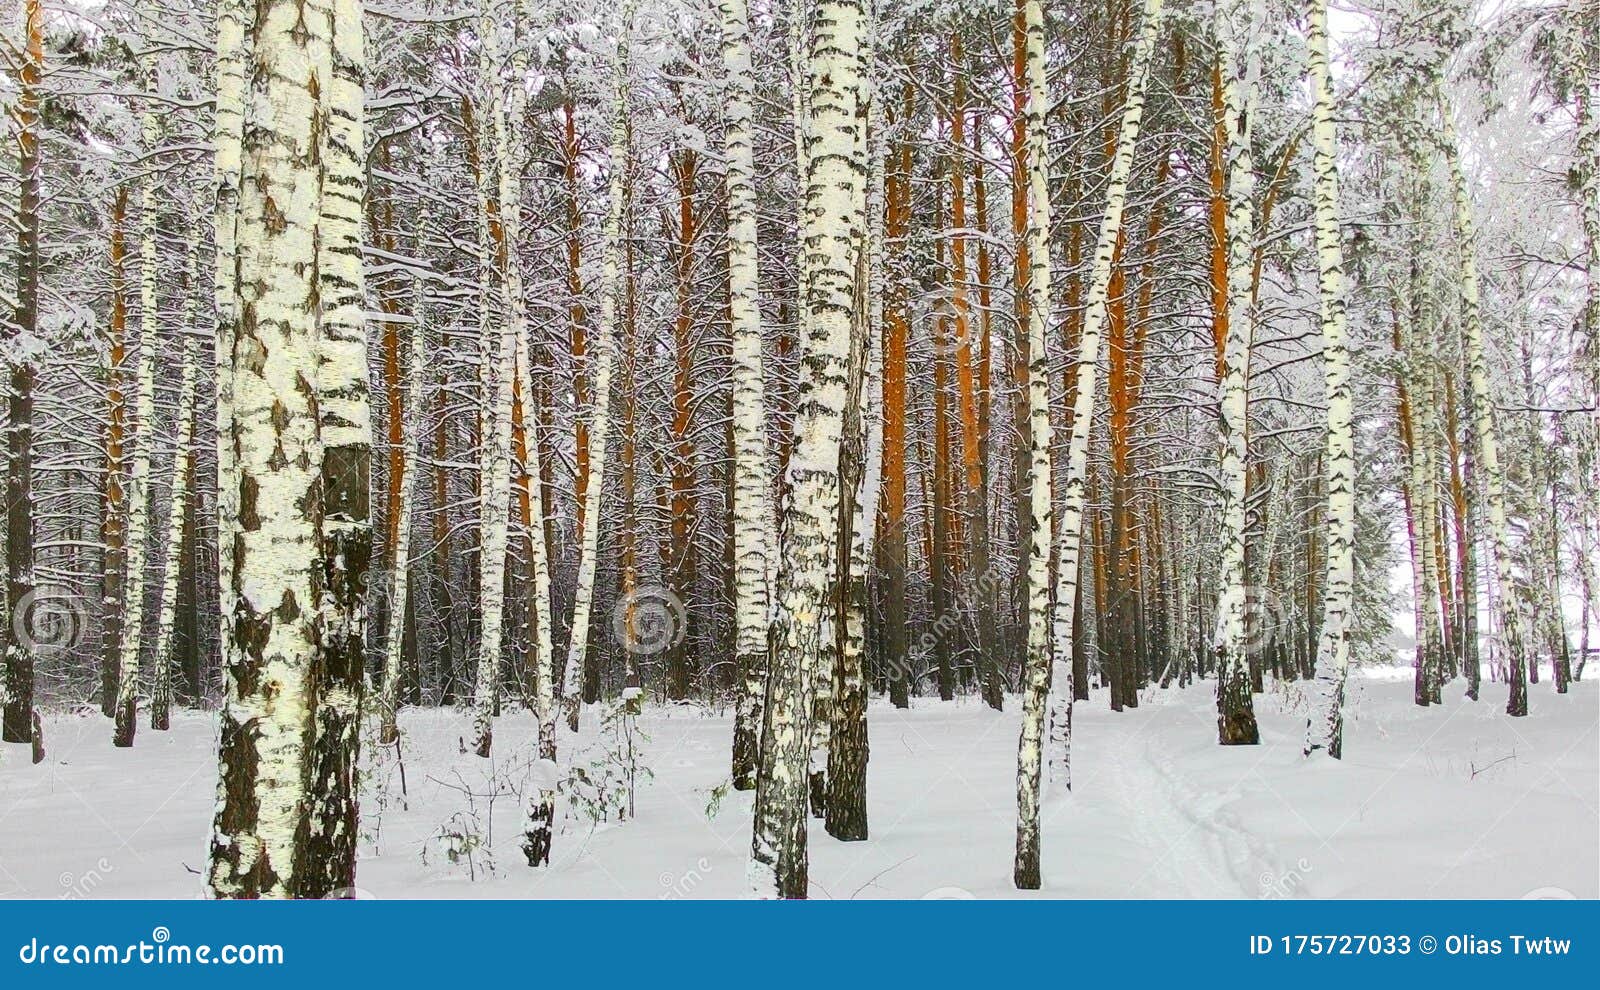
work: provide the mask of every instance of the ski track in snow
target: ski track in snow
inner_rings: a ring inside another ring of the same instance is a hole
[[[904,712],[875,701],[870,711],[869,840],[840,844],[813,818],[809,836],[813,897],[1513,897],[1553,888],[1581,897],[1600,897],[1600,751],[1596,744],[1600,690],[1591,679],[1558,699],[1547,683],[1532,686],[1530,718],[1504,717],[1499,684],[1475,705],[1452,695],[1440,709],[1413,707],[1409,676],[1364,675],[1351,691],[1344,762],[1298,756],[1304,717],[1295,686],[1270,688],[1256,699],[1264,743],[1257,747],[1217,747],[1212,684],[1143,692],[1139,708],[1113,714],[1102,690],[1075,709],[1074,790],[1047,794],[1043,812],[1044,890],[1024,894],[1011,887],[1018,704],[996,714],[971,697],[947,703],[920,697]],[[528,870],[520,853],[521,801],[505,785],[528,771],[533,721],[518,711],[497,721],[492,761],[461,752],[471,712],[409,709],[402,716],[408,792],[402,801],[391,761],[363,790],[360,890],[376,897],[510,898],[537,897],[745,897],[751,794],[728,792],[715,816],[705,813],[714,788],[726,783],[730,717],[653,705],[640,720],[642,760],[655,777],[639,784],[635,819],[594,825],[565,808],[549,869]],[[47,763],[32,767],[24,747],[0,746],[0,897],[197,897],[215,795],[216,721],[207,712],[178,712],[169,733],[142,732],[134,750],[112,749],[109,721],[89,712],[46,720]],[[471,867],[444,854],[438,833],[471,819],[482,833]],[[593,760],[597,713],[586,710],[584,732],[560,737],[560,762]]]

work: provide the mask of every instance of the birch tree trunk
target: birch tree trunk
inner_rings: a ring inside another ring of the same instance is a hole
[[[1527,714],[1527,657],[1520,613],[1517,603],[1504,486],[1484,342],[1475,254],[1476,242],[1470,195],[1461,161],[1452,113],[1443,95],[1442,84],[1436,80],[1436,97],[1440,120],[1440,146],[1451,180],[1463,341],[1466,353],[1472,419],[1477,447],[1476,466],[1483,478],[1490,541],[1489,550],[1498,588],[1497,604],[1502,648],[1509,688],[1507,714],[1520,717]]]
[[[868,838],[866,791],[868,758],[866,654],[868,615],[870,606],[868,574],[873,555],[883,470],[884,411],[874,399],[882,394],[883,364],[883,275],[885,228],[885,182],[878,38],[879,23],[876,0],[866,0],[861,60],[867,104],[866,125],[860,132],[869,169],[863,202],[866,220],[857,256],[856,315],[865,365],[859,384],[854,413],[859,465],[850,502],[851,516],[841,532],[840,618],[828,763],[825,811],[827,832],[844,842]]]
[[[728,258],[733,369],[733,440],[734,450],[733,521],[736,641],[735,646],[740,682],[735,711],[732,768],[734,789],[749,790],[755,788],[756,754],[762,721],[766,673],[765,643],[769,592],[766,563],[771,552],[771,485],[768,477],[761,324],[758,303],[758,244],[752,122],[754,96],[746,0],[721,0],[722,55],[726,86],[724,147],[727,163]]]
[[[1145,89],[1162,10],[1162,0],[1145,0],[1141,25],[1129,68],[1127,98],[1123,108],[1085,304],[1083,329],[1078,353],[1060,526],[1054,613],[1050,605],[1049,564],[1052,523],[1052,434],[1049,411],[1047,336],[1050,317],[1050,209],[1048,183],[1050,154],[1044,116],[1050,103],[1045,64],[1045,25],[1041,0],[1027,0],[1026,12],[1028,100],[1027,124],[1029,176],[1028,209],[1029,420],[1031,525],[1028,564],[1028,619],[1017,786],[1018,815],[1013,879],[1018,889],[1038,889],[1041,883],[1040,808],[1045,763],[1053,786],[1070,790],[1070,751],[1073,692],[1071,658],[1082,543],[1088,468],[1088,446],[1097,381],[1099,345],[1107,319],[1113,257],[1122,231],[1127,190],[1144,110]]]
[[[496,196],[498,226],[489,214],[487,192],[480,195],[485,204],[484,219],[492,244],[484,244],[481,355],[480,377],[485,405],[480,457],[481,476],[479,588],[480,634],[474,703],[473,750],[479,757],[489,757],[492,746],[492,723],[498,704],[500,666],[503,658],[505,569],[509,542],[512,386],[516,333],[510,313],[494,306],[490,287],[498,277],[504,303],[508,277],[517,264],[516,247],[508,224],[521,207],[510,195],[520,196],[520,186],[514,177],[519,164],[511,160],[511,143],[506,114],[499,97],[497,27],[485,6],[481,18],[482,55],[480,74],[487,91],[481,113],[488,118],[494,141],[492,162],[480,162],[480,187],[487,190],[492,163],[498,166]],[[521,127],[516,120],[509,127]]]
[[[1325,530],[1326,574],[1323,589],[1323,614],[1315,661],[1316,705],[1308,720],[1304,753],[1322,750],[1335,759],[1342,756],[1342,713],[1349,662],[1353,619],[1355,466],[1349,353],[1346,342],[1346,306],[1338,191],[1337,138],[1328,50],[1327,0],[1308,0],[1308,66],[1313,99],[1313,191],[1325,392],[1328,408],[1325,452],[1326,488]]]
[[[534,711],[538,726],[537,759],[545,762],[543,778],[549,778],[556,755],[556,723],[554,699],[552,630],[553,614],[545,517],[547,509],[539,479],[539,464],[524,463],[524,469],[530,503],[528,535],[530,567],[533,573],[533,595],[531,606],[534,624],[533,637]],[[556,793],[547,786],[537,792],[529,807],[524,847],[530,866],[547,865],[551,849]],[[517,343],[517,369],[524,396],[532,396],[531,371],[525,336],[519,335]],[[528,416],[528,455],[535,458],[540,448],[539,420],[537,416]]]
[[[149,487],[154,419],[155,358],[160,324],[157,294],[159,263],[157,239],[157,174],[151,171],[142,181],[139,232],[140,246],[139,339],[133,410],[133,449],[127,476],[127,502],[121,634],[113,744],[118,747],[132,747],[136,733],[140,659],[144,621],[144,580],[149,531]],[[152,104],[141,115],[141,143],[146,155],[155,155],[162,129]],[[154,94],[158,88],[154,65],[147,67],[145,78],[147,92]]]
[[[247,50],[245,0],[216,0],[215,110],[212,137],[214,146],[213,211],[214,266],[213,277],[215,324],[215,422],[218,489],[216,507],[218,558],[219,644],[229,642],[233,608],[233,547],[238,523],[238,489],[229,479],[234,478],[232,428],[232,356],[234,324],[238,317],[237,265],[238,261],[237,228],[242,177],[242,136]]]
[[[807,255],[801,321],[804,331],[794,442],[788,466],[789,493],[779,545],[786,566],[779,573],[769,641],[769,680],[757,785],[749,879],[757,896],[803,898],[807,895],[807,761],[812,697],[807,672],[819,668],[840,500],[840,441],[846,405],[849,349],[858,310],[856,257],[861,243],[866,173],[861,59],[864,19],[861,0],[817,0],[809,20],[807,69],[803,88],[808,102],[803,240]]]
[[[596,328],[593,406],[589,436],[586,490],[589,494],[589,507],[583,516],[579,560],[568,653],[563,673],[562,704],[569,730],[577,732],[581,705],[580,676],[583,659],[587,652],[598,554],[600,505],[602,501],[609,418],[609,406],[621,264],[626,181],[629,164],[629,39],[638,0],[625,0],[613,68],[613,96],[609,153],[608,206],[603,235],[600,314]]]
[[[354,886],[358,831],[357,774],[365,677],[366,593],[373,546],[370,487],[372,445],[365,320],[365,285],[361,249],[367,175],[364,114],[365,59],[361,0],[331,0],[331,42],[328,61],[320,66],[325,114],[320,132],[323,173],[318,258],[320,306],[316,386],[319,438],[322,449],[320,484],[320,561],[323,575],[317,665],[308,862],[299,897],[322,897]]]
[[[384,677],[378,705],[380,724],[378,742],[393,745],[399,738],[397,721],[404,670],[405,619],[410,595],[410,544],[417,485],[417,450],[422,438],[426,372],[426,294],[423,280],[418,276],[414,281],[409,353],[406,374],[409,379],[406,389],[402,443],[398,461],[400,475],[396,504],[389,510],[395,513],[392,570],[387,576],[390,620],[385,646]],[[418,222],[418,231],[427,230],[427,215],[425,211]]]
[[[175,627],[185,528],[191,511],[186,482],[190,475],[193,459],[195,404],[195,358],[193,341],[187,337],[194,325],[194,294],[188,291],[185,295],[183,330],[186,337],[182,350],[174,455],[169,477],[170,506],[157,623],[151,703],[151,728],[162,732],[170,727],[170,712],[172,701],[173,636]],[[192,245],[188,255],[186,288],[195,286],[197,246]]]
[[[1257,68],[1256,25],[1252,0],[1231,0],[1220,15],[1216,31],[1223,76],[1224,119],[1228,138],[1228,320],[1219,403],[1221,505],[1219,511],[1220,564],[1218,618],[1213,650],[1217,665],[1218,740],[1222,745],[1257,744],[1260,736],[1253,709],[1247,639],[1246,507],[1248,454],[1248,376],[1255,317],[1252,288],[1255,231],[1254,178],[1251,150]]]
[[[221,716],[220,775],[208,871],[209,890],[216,897],[295,897],[307,893],[309,811],[316,701],[320,597],[326,582],[319,538],[323,453],[317,414],[319,269],[317,233],[321,214],[321,127],[327,113],[319,77],[331,60],[332,12],[325,0],[261,0],[251,26],[250,76],[257,80],[246,105],[237,231],[238,301],[222,313],[229,320],[233,465],[239,497],[231,576],[234,615],[224,647],[226,698]]]

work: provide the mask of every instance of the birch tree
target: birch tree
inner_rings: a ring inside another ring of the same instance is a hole
[[[157,620],[150,712],[152,729],[162,731],[169,729],[172,700],[173,645],[185,528],[192,513],[192,495],[186,482],[193,468],[196,396],[195,387],[196,374],[194,344],[187,336],[194,322],[194,294],[186,293],[182,328],[186,336],[182,348],[173,460],[169,475],[170,503]],[[196,250],[192,247],[188,255],[186,289],[196,286]]]
[[[222,313],[229,321],[232,414],[229,435],[239,498],[231,574],[234,615],[225,642],[226,697],[221,715],[219,779],[207,882],[213,897],[295,897],[307,893],[308,815],[317,686],[315,673],[323,576],[318,517],[323,459],[317,412],[319,275],[317,233],[322,213],[319,129],[327,114],[321,70],[332,63],[332,12],[325,0],[262,0],[249,30],[248,75],[257,81],[245,102],[237,226],[237,304]]]
[[[629,40],[638,0],[625,0],[613,66],[606,218],[603,236],[600,312],[594,350],[593,406],[588,437],[587,487],[592,503],[583,515],[580,542],[580,557],[572,616],[570,638],[561,691],[564,715],[571,731],[577,732],[581,705],[580,676],[583,659],[587,652],[598,554],[599,514],[606,460],[610,394],[621,265],[626,178],[629,161]]]
[[[1476,465],[1483,478],[1491,563],[1499,588],[1496,609],[1501,636],[1502,655],[1506,658],[1508,689],[1507,714],[1520,717],[1527,714],[1527,654],[1515,591],[1515,579],[1506,507],[1505,480],[1501,465],[1480,308],[1480,294],[1476,263],[1476,241],[1470,193],[1461,161],[1452,113],[1443,93],[1442,81],[1434,79],[1440,127],[1438,145],[1450,177],[1453,227],[1455,239],[1462,335],[1466,356],[1473,432],[1477,447]]]
[[[769,677],[756,794],[749,879],[758,897],[804,898],[808,893],[806,831],[808,750],[812,699],[806,671],[818,669],[823,648],[824,614],[838,526],[840,441],[846,403],[850,341],[857,314],[856,278],[866,175],[861,59],[864,18],[861,0],[816,0],[809,23],[804,91],[807,103],[803,238],[806,248],[801,324],[804,329],[798,404],[788,471],[789,491],[778,546],[786,565],[779,573],[769,639]]]
[[[1224,124],[1227,134],[1228,323],[1219,401],[1220,459],[1220,567],[1217,629],[1213,645],[1217,666],[1218,741],[1223,745],[1258,744],[1259,734],[1253,709],[1246,629],[1248,607],[1245,563],[1248,448],[1248,377],[1255,318],[1252,278],[1255,232],[1255,180],[1251,149],[1258,59],[1256,37],[1259,27],[1253,0],[1230,0],[1218,14],[1216,34],[1223,77]]]
[[[1315,231],[1325,393],[1328,410],[1324,459],[1327,500],[1325,509],[1326,571],[1323,588],[1323,613],[1315,663],[1318,703],[1308,720],[1305,754],[1321,749],[1334,759],[1342,756],[1343,705],[1349,664],[1353,602],[1355,518],[1355,469],[1349,353],[1346,342],[1346,301],[1338,191],[1337,137],[1328,49],[1327,0],[1308,0],[1308,67],[1313,103],[1312,112]]]
[[[766,677],[765,642],[769,593],[767,578],[771,539],[770,481],[768,477],[760,311],[758,305],[758,242],[752,122],[754,91],[746,0],[720,0],[725,98],[724,102],[730,315],[733,356],[733,398],[734,490],[733,527],[736,598],[736,650],[740,681],[736,702],[732,761],[733,785],[738,790],[753,790]]]
[[[497,226],[489,213],[491,165],[480,162],[480,201],[485,205],[479,222],[483,272],[480,350],[482,395],[481,478],[479,589],[480,624],[477,678],[474,696],[473,751],[482,758],[490,755],[504,640],[504,596],[511,488],[512,382],[516,332],[508,313],[493,304],[491,287],[498,278],[503,289],[517,261],[508,221],[520,208],[519,202],[505,198],[514,190],[517,163],[510,160],[511,128],[520,127],[520,120],[508,124],[498,93],[498,29],[485,3],[480,19],[480,72],[487,92],[483,110],[493,136],[493,162],[498,164],[498,188],[493,201],[498,204],[499,222]]]
[[[157,289],[160,262],[157,240],[157,177],[153,171],[142,182],[139,228],[140,258],[139,323],[140,337],[135,378],[133,414],[133,451],[127,475],[127,501],[121,632],[113,742],[116,747],[132,747],[136,733],[140,659],[144,618],[144,580],[149,531],[149,489],[154,421],[155,358],[159,329]],[[141,143],[147,155],[154,155],[162,132],[153,104],[141,116]],[[152,95],[158,90],[154,64],[146,66],[146,91]]]
[[[1144,111],[1144,95],[1162,10],[1162,0],[1145,0],[1140,29],[1130,63],[1128,83],[1085,302],[1084,322],[1079,347],[1059,530],[1054,615],[1049,600],[1049,543],[1051,532],[1051,430],[1048,406],[1046,331],[1050,317],[1050,211],[1048,181],[1050,154],[1044,116],[1050,102],[1045,66],[1045,23],[1041,0],[1028,0],[1026,10],[1028,102],[1027,107],[1028,163],[1029,354],[1030,498],[1032,520],[1028,564],[1028,631],[1017,785],[1017,829],[1013,879],[1019,890],[1040,888],[1040,807],[1045,763],[1053,786],[1070,790],[1070,749],[1073,690],[1071,664],[1074,618],[1072,605],[1077,595],[1088,472],[1088,446],[1098,372],[1098,351],[1107,316],[1114,255],[1122,231],[1128,184]]]

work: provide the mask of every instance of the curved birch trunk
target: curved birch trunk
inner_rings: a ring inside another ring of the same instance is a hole
[[[629,164],[629,33],[632,27],[638,0],[625,0],[613,68],[613,95],[609,152],[608,207],[603,236],[600,313],[596,329],[594,386],[586,485],[589,501],[583,520],[568,653],[562,679],[562,707],[570,731],[577,732],[581,707],[580,672],[588,648],[598,551],[599,522],[606,457],[610,393],[621,264],[626,175]]]
[[[1453,202],[1453,221],[1458,257],[1462,334],[1465,347],[1477,457],[1476,466],[1482,473],[1489,530],[1491,561],[1498,587],[1497,608],[1509,689],[1507,713],[1515,717],[1527,715],[1527,657],[1519,609],[1515,600],[1515,580],[1505,501],[1504,478],[1500,462],[1488,368],[1484,349],[1480,298],[1475,256],[1476,242],[1470,195],[1462,165],[1451,111],[1444,97],[1441,80],[1435,80],[1440,120],[1440,148],[1449,171]]]
[[[1050,211],[1048,180],[1050,156],[1044,116],[1050,102],[1046,75],[1044,18],[1040,0],[1028,0],[1026,7],[1028,101],[1027,122],[1029,177],[1028,207],[1029,313],[1029,413],[1031,534],[1028,561],[1028,622],[1017,780],[1017,828],[1013,879],[1018,889],[1038,889],[1041,883],[1040,806],[1045,763],[1053,786],[1070,790],[1070,751],[1073,692],[1071,661],[1088,471],[1088,447],[1097,382],[1099,345],[1106,322],[1115,248],[1121,236],[1128,184],[1143,115],[1145,89],[1162,11],[1162,0],[1145,0],[1141,26],[1130,63],[1127,96],[1120,123],[1088,289],[1076,375],[1060,523],[1054,612],[1050,606],[1049,563],[1052,522],[1052,432],[1049,413],[1047,334],[1050,316]]]
[[[539,465],[529,460],[523,466],[530,505],[528,535],[530,567],[533,573],[533,598],[531,604],[534,626],[532,663],[534,676],[533,702],[538,728],[537,755],[549,771],[556,757],[556,715],[554,701],[552,632],[553,616],[545,521],[546,508],[539,480]],[[523,848],[531,867],[548,864],[552,842],[556,793],[546,787],[538,791],[529,804]],[[517,343],[517,370],[523,396],[533,396],[528,350],[525,336],[519,335]],[[538,416],[528,415],[528,458],[537,458],[540,444]]]

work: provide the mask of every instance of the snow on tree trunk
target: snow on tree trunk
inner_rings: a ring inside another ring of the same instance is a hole
[[[1217,625],[1212,649],[1217,663],[1218,740],[1222,745],[1257,744],[1260,738],[1253,707],[1246,621],[1249,607],[1246,570],[1248,443],[1248,377],[1255,318],[1252,284],[1255,234],[1254,177],[1251,148],[1258,60],[1256,40],[1259,28],[1252,0],[1231,0],[1218,15],[1216,33],[1223,76],[1224,122],[1227,134],[1228,244],[1228,322],[1219,402],[1220,460],[1219,554],[1220,566]]]
[[[39,718],[34,710],[34,655],[32,642],[17,630],[29,628],[29,611],[34,595],[33,495],[32,490],[33,433],[33,391],[35,372],[28,349],[16,354],[19,339],[31,349],[37,338],[39,322],[40,216],[40,124],[44,18],[40,0],[25,0],[23,7],[23,42],[15,62],[16,97],[11,112],[15,130],[19,179],[16,224],[14,327],[4,328],[5,342],[12,346],[7,427],[5,544],[7,572],[4,672],[0,680],[0,741],[38,743],[35,731]]]
[[[235,477],[232,439],[232,337],[238,314],[237,264],[238,260],[237,229],[242,171],[242,135],[247,49],[245,0],[216,0],[215,106],[212,137],[214,146],[213,209],[212,225],[215,249],[213,275],[215,326],[214,354],[216,458],[218,485],[216,505],[218,560],[219,643],[228,643],[233,609],[232,548],[237,527],[238,489],[227,480]]]
[[[1077,366],[1058,543],[1055,608],[1051,616],[1049,560],[1052,523],[1051,464],[1052,433],[1049,412],[1047,333],[1050,316],[1050,285],[1048,167],[1051,159],[1044,118],[1049,102],[1045,64],[1045,27],[1041,0],[1028,0],[1026,7],[1028,101],[1027,118],[1029,176],[1028,215],[1029,302],[1030,548],[1028,559],[1028,622],[1017,782],[1017,831],[1013,878],[1018,889],[1038,889],[1041,883],[1040,812],[1043,769],[1047,762],[1052,785],[1070,790],[1070,749],[1073,691],[1071,661],[1074,624],[1073,603],[1077,597],[1088,471],[1088,446],[1097,379],[1098,349],[1108,314],[1108,298],[1116,246],[1121,236],[1128,184],[1143,115],[1145,91],[1163,0],[1145,0],[1140,31],[1129,68],[1127,96],[1122,113],[1088,288]]]
[[[805,90],[807,106],[803,241],[807,257],[800,319],[804,330],[794,441],[788,467],[789,490],[779,543],[785,567],[780,571],[769,637],[769,681],[756,794],[749,879],[758,896],[804,898],[807,894],[807,756],[811,733],[811,684],[807,672],[819,669],[838,525],[841,437],[848,400],[848,359],[858,309],[856,256],[861,248],[866,174],[861,55],[864,21],[861,0],[816,0],[808,24]]]
[[[319,66],[325,112],[320,134],[323,171],[318,260],[320,314],[316,392],[322,460],[320,477],[322,586],[316,686],[307,869],[297,896],[320,897],[354,886],[358,832],[357,775],[365,678],[366,593],[373,546],[370,488],[372,446],[365,318],[365,288],[361,242],[367,176],[364,115],[365,62],[361,0],[331,0],[331,43],[328,61]]]
[[[539,779],[545,786],[538,789],[529,803],[523,848],[530,866],[547,865],[552,842],[556,793],[553,787],[556,753],[556,714],[554,701],[552,629],[553,619],[548,548],[545,541],[545,504],[539,479],[539,465],[527,462],[523,468],[528,481],[530,525],[528,531],[530,569],[533,573],[533,596],[531,604],[534,626],[532,667],[534,674],[533,698],[535,715],[538,725],[537,756],[540,763]],[[531,372],[525,336],[518,336],[517,369],[524,396],[532,396]],[[540,439],[538,417],[528,416],[528,456],[536,458]]]
[[[1353,621],[1355,471],[1349,351],[1346,342],[1346,300],[1338,201],[1337,139],[1328,51],[1327,0],[1309,0],[1308,64],[1313,101],[1313,148],[1315,235],[1319,274],[1319,294],[1325,392],[1328,406],[1324,466],[1326,473],[1326,574],[1323,589],[1323,614],[1315,661],[1316,705],[1308,719],[1305,754],[1321,749],[1336,759],[1342,755],[1342,717]]]
[[[479,589],[480,634],[473,708],[473,751],[482,758],[490,756],[504,641],[504,599],[506,559],[509,540],[512,385],[516,332],[508,313],[493,304],[491,287],[498,277],[504,292],[507,274],[516,266],[515,245],[507,228],[507,219],[519,210],[519,202],[505,198],[516,186],[506,117],[498,91],[498,29],[485,5],[480,22],[481,51],[480,76],[486,90],[482,113],[490,123],[494,142],[492,162],[480,163],[480,200],[485,204],[480,224],[483,271],[480,349],[484,404],[480,459],[481,475]],[[488,188],[491,164],[498,164],[496,202],[499,216],[497,230],[490,216]]]
[[[606,457],[610,394],[621,264],[626,182],[629,159],[629,33],[632,29],[638,0],[625,0],[614,59],[608,174],[608,205],[603,234],[600,315],[596,328],[593,406],[589,435],[586,489],[591,503],[583,518],[569,647],[563,674],[562,705],[569,730],[577,732],[581,707],[580,672],[588,647],[598,557],[599,521]]]
[[[825,818],[828,833],[845,842],[868,838],[866,783],[868,757],[866,654],[870,591],[868,576],[873,554],[882,478],[884,418],[881,403],[883,368],[883,293],[885,181],[880,72],[877,62],[879,24],[875,0],[865,4],[865,35],[861,48],[867,105],[866,125],[861,133],[869,170],[863,203],[866,219],[864,250],[858,247],[857,318],[865,366],[856,387],[852,440],[859,448],[852,454],[857,462],[848,525],[841,527],[840,570],[840,622],[826,781]]]
[[[186,490],[193,454],[195,408],[195,365],[194,342],[186,336],[182,349],[174,454],[169,476],[170,503],[163,574],[158,611],[151,698],[151,729],[166,730],[170,727],[172,692],[173,645],[185,528],[190,512],[191,493]],[[195,296],[192,292],[185,295],[183,333],[188,336],[193,326]],[[192,245],[188,255],[186,287],[196,286],[196,248]]]
[[[753,789],[766,677],[766,629],[769,605],[768,558],[771,553],[771,489],[767,465],[768,447],[765,425],[761,319],[758,304],[758,242],[752,122],[754,96],[746,0],[721,0],[722,54],[726,90],[724,144],[727,166],[728,261],[733,370],[733,555],[735,571],[735,649],[740,679],[735,711],[732,761],[733,787],[740,790]]]
[[[231,576],[235,612],[224,647],[226,698],[221,716],[220,773],[208,872],[209,890],[217,897],[297,897],[306,892],[312,745],[317,685],[319,618],[326,578],[319,543],[323,451],[318,429],[319,295],[318,239],[322,180],[320,128],[327,115],[321,68],[331,63],[332,14],[325,0],[261,0],[251,26],[250,76],[258,82],[247,95],[237,222],[238,309],[229,308],[233,406],[230,418],[234,476],[223,483],[239,490]]]
[[[378,742],[393,745],[398,739],[397,715],[400,703],[400,686],[405,676],[404,665],[405,622],[410,594],[410,543],[417,488],[417,450],[422,438],[426,373],[426,291],[423,279],[419,275],[414,281],[408,358],[402,446],[399,459],[400,481],[396,504],[389,510],[396,514],[394,526],[395,544],[392,550],[392,570],[387,576],[390,620],[384,654],[383,679],[378,706],[380,725]],[[419,232],[427,229],[426,209],[417,222]]]
[[[1477,444],[1476,466],[1482,473],[1489,528],[1491,565],[1498,586],[1497,607],[1501,638],[1501,654],[1506,664],[1509,692],[1506,712],[1514,717],[1527,715],[1527,658],[1521,619],[1516,601],[1513,563],[1505,500],[1505,481],[1501,466],[1487,361],[1484,348],[1479,286],[1476,267],[1476,240],[1470,194],[1461,161],[1451,109],[1443,97],[1442,83],[1437,91],[1441,127],[1439,145],[1449,171],[1453,203],[1453,222],[1457,252],[1461,326],[1466,356],[1474,433]]]
[[[113,744],[118,747],[132,747],[136,732],[141,648],[143,640],[145,567],[149,533],[150,475],[154,421],[155,360],[160,329],[157,289],[159,270],[157,231],[158,174],[152,171],[142,181],[139,229],[140,248],[139,339],[132,421],[134,443],[127,475],[127,502],[121,634]],[[141,143],[146,155],[154,155],[160,140],[161,124],[152,104],[141,116]],[[157,92],[157,77],[152,65],[145,76],[147,92]]]

